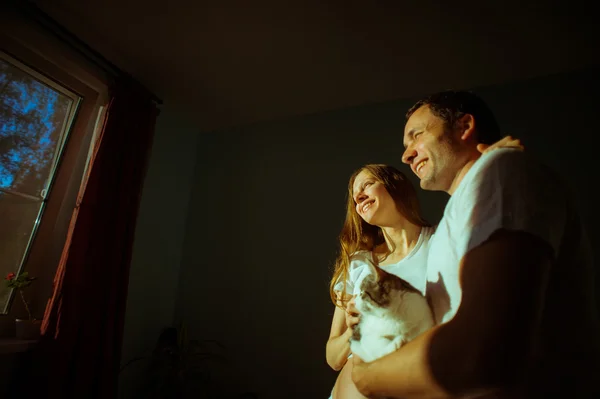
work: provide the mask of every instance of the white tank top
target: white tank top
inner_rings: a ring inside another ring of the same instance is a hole
[[[427,271],[427,263],[430,240],[435,228],[429,227],[423,227],[418,240],[415,246],[406,257],[396,263],[388,265],[380,266],[382,269],[403,279],[410,283],[413,287],[425,294]],[[348,273],[348,280],[346,284],[346,294],[355,295],[359,293],[362,280],[371,272],[368,262],[371,262],[372,256],[370,252],[366,251],[359,251],[352,256]],[[334,291],[343,291],[343,283],[340,281],[335,285]]]

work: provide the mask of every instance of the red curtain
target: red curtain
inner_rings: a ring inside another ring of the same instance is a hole
[[[158,110],[149,94],[131,82],[121,82],[115,86],[105,119],[104,127],[73,213],[70,229],[54,283],[54,293],[48,303],[42,326],[42,337],[32,356],[35,382],[40,397],[49,398],[72,399],[116,398],[120,358],[132,247],[140,198]]]

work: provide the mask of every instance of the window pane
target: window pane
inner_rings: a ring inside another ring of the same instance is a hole
[[[10,272],[19,273],[44,208],[44,202],[63,148],[79,97],[69,91],[9,57],[0,52],[0,278],[4,278]],[[10,296],[10,292],[3,283],[0,288],[0,313],[4,308]]]
[[[46,186],[60,149],[65,126],[73,101],[72,99],[36,79],[24,71],[0,59],[0,187],[38,197]]]
[[[0,219],[1,223],[0,232],[0,271],[2,271],[2,280],[10,272],[16,272],[21,264],[22,258],[27,248],[29,240],[34,229],[38,214],[43,203],[41,200],[34,200],[13,194],[9,194],[0,191]],[[10,291],[3,283],[0,289],[0,305],[4,306],[9,297]]]

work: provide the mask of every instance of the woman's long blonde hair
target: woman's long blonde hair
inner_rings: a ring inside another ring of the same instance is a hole
[[[339,236],[340,249],[335,264],[334,272],[330,284],[330,296],[335,305],[345,308],[347,299],[343,294],[340,301],[336,296],[334,288],[339,281],[343,282],[343,292],[345,292],[351,256],[358,251],[365,250],[370,252],[385,241],[382,229],[376,226],[366,223],[356,212],[353,194],[353,187],[356,177],[363,171],[369,172],[378,182],[382,183],[387,191],[393,199],[399,212],[412,224],[424,227],[431,225],[421,216],[419,204],[415,188],[402,172],[392,166],[381,164],[368,164],[355,171],[350,178],[348,186],[345,222]]]

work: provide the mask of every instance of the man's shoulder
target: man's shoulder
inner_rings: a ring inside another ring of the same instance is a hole
[[[530,154],[526,154],[522,151],[499,149],[484,155],[476,162],[465,179],[458,196],[453,195],[453,207],[446,212],[450,226],[447,231],[460,231],[470,237],[467,249],[472,249],[490,237],[493,232],[499,229],[527,232],[540,238],[550,244],[557,254],[567,221],[574,211],[568,187],[557,172],[553,170]],[[464,233],[468,228],[470,233]]]
[[[453,209],[458,209],[458,212],[464,212],[468,209],[494,209],[498,212],[510,213],[513,218],[515,214],[536,213],[543,211],[563,211],[569,200],[569,189],[560,175],[532,155],[519,150],[507,149],[497,149],[483,155],[473,166],[466,176],[452,199],[453,203]]]
[[[521,150],[511,149],[501,149],[503,148],[490,151],[489,153],[483,154],[475,164],[474,167],[482,171],[488,171],[489,169],[498,168],[509,170],[520,168],[526,164],[533,165],[542,165],[530,155]]]
[[[510,149],[496,149],[482,156],[473,166],[474,172],[470,178],[476,183],[491,183],[495,182],[499,184],[533,184],[536,186],[541,186],[558,189],[564,185],[562,179],[557,172],[532,155],[520,150]]]

